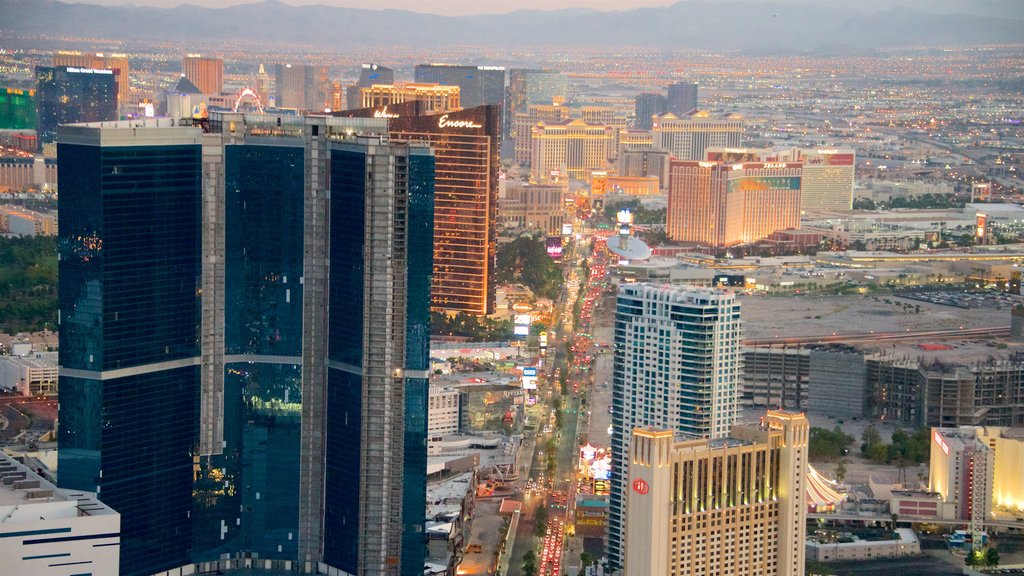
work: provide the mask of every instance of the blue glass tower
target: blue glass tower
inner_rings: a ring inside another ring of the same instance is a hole
[[[161,120],[61,127],[59,151],[66,189],[60,233],[61,373],[60,484],[95,492],[122,515],[122,573],[140,575],[187,567],[195,572],[230,572],[254,560],[269,569],[310,575],[327,567],[337,574],[422,575],[425,553],[426,444],[430,298],[434,215],[434,154],[430,146],[389,141],[386,120],[252,116],[228,112],[210,118],[209,133]]]
[[[196,431],[199,390],[199,320],[201,159],[200,133],[190,128],[155,128],[62,126],[59,173],[63,180],[60,198],[59,259],[60,384],[59,473],[60,486],[98,492],[101,499],[122,514],[121,575],[149,574],[189,563],[191,547],[192,455]]]

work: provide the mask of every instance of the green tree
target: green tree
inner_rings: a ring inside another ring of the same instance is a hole
[[[535,532],[538,537],[543,537],[545,534],[547,529],[548,515],[547,505],[543,504],[536,509],[535,518],[536,525]]]
[[[564,280],[561,269],[555,261],[547,254],[543,239],[523,235],[511,242],[498,245],[496,257],[496,274],[498,283],[522,283],[539,297],[551,299],[557,298]]]
[[[836,478],[837,482],[842,483],[845,478],[847,473],[846,460],[842,459],[837,463],[834,471]]]
[[[985,564],[990,567],[996,567],[999,565],[1000,559],[998,551],[993,547],[989,547],[985,552]]]
[[[586,551],[583,551],[580,556],[582,567],[585,568],[593,564],[594,560],[592,556]]]

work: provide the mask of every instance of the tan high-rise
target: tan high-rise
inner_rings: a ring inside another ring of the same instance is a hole
[[[751,162],[683,161],[671,160],[669,170],[669,186],[667,214],[667,234],[673,241],[692,242],[717,247],[725,247],[756,242],[779,230],[800,228],[802,163],[797,162]]]
[[[730,438],[689,440],[676,439],[672,431],[637,429],[633,430],[627,481],[627,520],[625,524],[625,575],[703,576],[803,576],[805,567],[807,447],[810,427],[804,414],[770,410],[758,425],[734,425]]]
[[[208,57],[197,54],[187,54],[183,59],[182,69],[185,77],[197,87],[203,94],[212,95],[220,94],[223,90],[223,76],[224,66],[222,58]]]

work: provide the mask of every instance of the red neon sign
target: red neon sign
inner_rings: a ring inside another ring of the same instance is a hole
[[[649,491],[649,485],[644,479],[638,479],[633,482],[632,487],[635,492],[641,495],[646,495]]]

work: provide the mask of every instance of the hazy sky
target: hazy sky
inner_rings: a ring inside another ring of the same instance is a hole
[[[364,8],[377,10],[390,8],[405,9],[421,12],[441,14],[462,14],[501,13],[521,9],[549,10],[576,7],[586,7],[601,10],[620,10],[641,7],[672,4],[677,0],[282,0],[288,4],[296,5],[319,4]],[[84,3],[112,5],[124,5],[129,4],[168,7],[189,3],[206,7],[221,7],[252,2],[243,0],[78,0]]]

